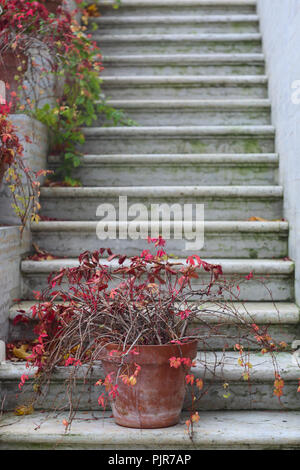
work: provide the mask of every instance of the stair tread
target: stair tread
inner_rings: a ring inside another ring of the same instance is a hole
[[[235,274],[248,274],[251,272],[258,274],[277,274],[288,275],[294,272],[294,262],[289,260],[265,259],[206,259],[205,261],[214,264],[221,264],[223,269],[224,274],[234,273]],[[58,270],[62,267],[77,267],[79,262],[77,258],[58,258],[60,259],[35,261],[33,260],[22,260],[21,267],[23,273],[46,273]],[[109,262],[104,258],[99,262],[101,263],[117,267],[118,263],[115,259]],[[174,259],[174,263],[184,263],[186,259],[180,259]],[[126,265],[126,261],[125,259],[124,265]],[[173,260],[170,260],[171,264]]]
[[[174,75],[170,76],[166,75],[162,75],[158,76],[122,76],[118,77],[114,76],[106,76],[102,78],[103,84],[109,83],[116,84],[146,84],[151,83],[155,84],[166,83],[172,84],[174,83],[185,84],[189,83],[206,84],[257,84],[267,84],[269,78],[265,75],[223,75],[225,76],[217,75]]]
[[[256,0],[151,0],[151,3],[149,5],[149,0],[122,0],[122,8],[127,6],[132,7],[136,7],[163,6],[178,6],[182,7],[187,6],[256,6]],[[115,4],[114,0],[101,0],[101,6],[112,6]]]
[[[41,187],[41,195],[44,197],[56,197],[60,195],[64,195],[70,197],[92,197],[102,195],[109,195],[114,196],[118,195],[135,196],[146,196],[150,194],[153,197],[162,197],[166,196],[173,197],[186,195],[187,196],[225,197],[235,197],[239,196],[259,198],[258,197],[280,198],[283,194],[283,188],[280,186],[271,186],[266,185],[262,186],[231,186],[226,186],[138,186],[120,187],[116,186],[112,187],[86,187]]]
[[[170,428],[141,430],[137,429],[123,428],[115,424],[111,417],[111,412],[79,412],[72,424],[71,432],[65,433],[63,419],[68,419],[68,413],[36,413],[27,416],[17,417],[10,413],[3,415],[1,423],[1,449],[15,448],[45,448],[54,448],[97,449],[113,449],[117,450],[142,449],[228,449],[300,449],[299,411],[223,411],[199,412],[200,420],[194,427],[193,442],[187,434],[185,422],[189,415],[183,413],[179,424]]]
[[[223,135],[229,135],[246,136],[250,134],[273,136],[275,135],[275,128],[270,125],[261,125],[255,126],[251,125],[239,126],[238,125],[232,126],[220,126],[148,126],[146,127],[142,126],[134,127],[136,126],[126,127],[94,127],[82,128],[82,132],[88,137],[95,135],[115,135],[117,134],[125,136],[140,135],[160,135],[190,136],[200,136],[209,134],[222,136]]]
[[[192,15],[179,15],[170,16],[164,15],[156,16],[146,15],[134,16],[127,15],[129,16],[116,17],[107,15],[93,18],[93,22],[101,24],[118,24],[139,23],[145,24],[149,23],[164,24],[180,24],[185,23],[189,24],[198,23],[200,24],[205,23],[211,23],[218,22],[222,23],[233,22],[258,22],[259,18],[258,15],[244,14],[229,14],[207,15],[199,15],[196,14]]]
[[[217,162],[224,163],[246,163],[244,164],[253,163],[257,164],[262,163],[269,163],[278,165],[279,161],[279,155],[274,153],[266,154],[262,153],[254,154],[201,154],[165,154],[127,154],[113,155],[93,154],[84,154],[81,158],[81,164],[85,164],[85,165],[98,163],[105,164],[105,163],[110,164],[139,163],[143,164],[152,163],[159,163],[159,165],[171,162],[176,162],[176,164],[203,163],[209,164],[210,163],[214,164]],[[61,157],[53,155],[50,155],[47,160],[51,163],[59,163]]]
[[[124,106],[128,108],[133,107],[146,108],[144,107],[153,108],[169,108],[178,107],[187,108],[185,107],[194,108],[230,108],[228,109],[237,108],[244,108],[249,109],[249,107],[262,108],[271,108],[271,101],[268,99],[234,99],[228,98],[227,100],[221,99],[197,99],[193,100],[187,99],[172,99],[168,100],[164,99],[160,100],[152,99],[125,99],[107,100],[108,104],[116,108]]]
[[[123,64],[128,62],[137,63],[173,63],[177,65],[178,63],[182,64],[195,63],[247,63],[247,64],[252,62],[257,63],[264,63],[264,54],[260,53],[221,53],[197,54],[193,53],[181,54],[180,53],[174,54],[153,54],[149,55],[133,54],[126,54],[126,52],[122,55],[103,55],[103,62],[114,62],[117,64]]]
[[[206,232],[227,232],[231,233],[236,232],[249,232],[253,233],[276,232],[288,232],[289,228],[288,222],[284,221],[226,221],[204,221],[204,228]],[[97,221],[40,221],[37,223],[31,223],[31,230],[35,232],[47,230],[47,231],[68,230],[77,230],[81,231],[82,229],[94,231],[98,223]],[[182,223],[181,221],[177,221],[166,222],[162,221],[161,223],[162,227],[166,223],[170,224],[171,227],[176,224],[178,225]],[[140,224],[145,225],[149,223],[146,221],[141,221]],[[120,225],[127,222],[117,222]]]
[[[245,316],[251,315],[257,324],[295,324],[299,323],[300,317],[300,307],[292,302],[254,302],[232,302],[232,306],[239,311],[241,315],[245,314]],[[23,310],[27,316],[31,316],[31,307],[37,304],[35,300],[23,300],[14,304],[9,310],[9,319],[12,320],[19,314],[19,310]],[[218,312],[221,308],[221,304],[216,304],[209,302],[205,302],[205,308]],[[208,317],[207,321],[214,323],[216,316],[212,315],[211,320]],[[218,315],[218,322],[220,321],[220,317]],[[191,303],[195,303],[193,300]]]
[[[242,41],[260,41],[263,36],[259,33],[208,33],[188,34],[182,33],[178,34],[148,34],[144,33],[138,34],[104,34],[98,35],[96,32],[93,36],[93,40],[97,40],[98,36],[102,44],[109,42],[114,42],[118,43],[127,42],[134,42],[138,41],[138,43],[144,42],[159,42],[164,41],[177,42],[192,41],[190,42],[207,41],[221,42]]]
[[[198,351],[197,356],[195,360],[196,364],[192,369],[193,374],[197,377],[202,376],[204,372],[206,381],[214,380],[218,382],[244,382],[244,376],[245,368],[240,365],[238,361],[241,357],[238,351]],[[285,382],[299,382],[299,374],[300,358],[296,359],[291,352],[284,352],[276,353],[276,370],[274,370],[273,357],[269,354],[263,354],[257,351],[244,352],[246,353],[242,356],[243,360],[250,363],[252,367],[249,371],[251,383],[274,382],[275,372],[277,372]],[[23,373],[27,374],[30,379],[34,377],[38,367],[26,367],[26,362],[20,362],[6,361],[0,364],[0,380],[19,380]],[[68,378],[70,367],[58,367],[52,378],[53,381],[60,381],[64,378]],[[102,369],[101,363],[99,360],[93,367],[93,375],[100,376]],[[89,367],[83,365],[78,371],[78,379],[85,377],[86,369]]]

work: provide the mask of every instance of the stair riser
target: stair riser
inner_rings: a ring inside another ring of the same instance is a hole
[[[111,23],[103,23],[100,18],[97,22],[99,28],[97,32],[99,34],[156,34],[192,34],[215,33],[230,33],[234,34],[239,33],[258,33],[259,29],[258,22],[254,21],[234,22],[230,21],[226,22],[215,21],[217,22],[200,23],[202,22],[171,24],[166,22],[164,23],[154,23],[130,22],[126,24],[121,23],[117,24]]]
[[[294,297],[294,283],[292,274],[290,275],[283,275],[271,274],[266,276],[261,275],[259,279],[245,282],[240,287],[240,293],[238,298],[232,298],[232,294],[228,295],[224,292],[224,297],[228,300],[250,301],[254,299],[257,301],[270,301],[273,299],[275,301],[293,301]],[[35,274],[23,273],[22,291],[24,299],[34,299],[33,291],[40,291],[47,287],[47,280],[49,273],[37,273]],[[209,280],[204,274],[200,281],[207,287]],[[245,275],[238,275],[233,279],[238,283],[240,279],[244,280]],[[201,289],[203,288],[203,284],[197,284],[193,281],[193,287]],[[269,292],[262,283],[263,279],[272,293],[272,299]],[[236,288],[233,295],[237,296],[239,292]],[[231,277],[230,275],[226,275],[226,279],[230,281]]]
[[[249,104],[249,108],[241,111],[237,109],[227,110],[212,110],[208,108],[199,109],[195,108],[193,109],[186,107],[171,108],[167,110],[163,108],[147,108],[146,104],[144,109],[122,106],[120,103],[120,106],[114,106],[118,109],[122,109],[128,117],[132,119],[139,124],[143,126],[153,126],[154,121],[158,125],[166,126],[170,124],[178,126],[183,125],[239,125],[243,122],[243,125],[267,125],[271,124],[270,111],[268,108],[252,109]],[[100,117],[94,124],[98,126],[110,124],[112,122],[107,122],[104,117]]]
[[[274,153],[275,148],[273,136],[259,136],[255,135],[241,136],[237,135],[221,136],[202,136],[199,138],[191,136],[184,137],[168,136],[163,137],[158,135],[146,136],[140,135],[139,139],[131,135],[129,138],[116,134],[110,138],[105,135],[93,138],[88,137],[81,150],[87,154],[156,154],[169,153],[173,154],[177,153],[182,154],[236,153]]]
[[[212,327],[201,327],[201,334],[205,337],[204,341],[199,341],[198,346],[198,351],[219,351],[223,349],[224,345],[224,337],[221,336],[226,334],[227,340],[227,351],[233,350],[237,342],[242,345],[248,350],[253,351],[257,351],[261,349],[258,344],[253,342],[253,336],[249,337],[249,343],[245,338],[240,339],[238,330],[233,326],[223,326],[217,325],[214,334],[212,331]],[[299,325],[291,324],[293,325],[261,325],[262,328],[267,328],[268,333],[272,338],[276,339],[277,343],[283,341],[290,346],[292,342],[298,339],[300,331]],[[21,323],[14,325],[10,322],[8,341],[6,342],[25,341],[32,341],[37,338],[33,331],[35,323],[31,322],[25,325]],[[195,326],[199,331],[199,324]],[[220,334],[220,338],[216,337]]]
[[[251,259],[262,258],[284,258],[288,253],[288,245],[287,234],[271,233],[223,233],[221,232],[213,233],[208,232],[204,234],[205,244],[203,248],[198,253],[204,258],[247,258]],[[96,230],[92,232],[82,230],[78,232],[62,231],[57,232],[43,231],[33,232],[33,241],[41,248],[57,256],[77,257],[84,250],[95,251],[99,246],[112,249],[118,253],[125,253],[129,256],[139,255],[145,248],[146,244],[146,240],[122,240],[118,239],[110,240],[99,240],[96,234]],[[171,233],[167,243],[168,251],[177,256],[189,256],[194,254],[195,250],[187,250],[185,240],[174,240],[174,235]],[[84,239],[84,248],[82,245]]]
[[[149,41],[145,42],[141,41],[124,41],[108,42],[101,40],[101,36],[97,43],[102,55],[110,55],[139,54],[180,54],[185,53],[189,54],[194,53],[200,54],[215,53],[261,53],[262,49],[261,42],[260,40],[253,40],[249,41],[245,40],[221,41],[184,41],[186,40],[169,42],[159,41]]]
[[[248,380],[243,383],[241,378],[241,382],[231,381],[228,389],[224,390],[223,386],[223,382],[211,385],[205,381],[208,391],[195,405],[195,409],[206,411],[211,410],[256,410],[282,410],[283,405],[292,410],[300,410],[300,402],[297,393],[297,381],[291,381],[286,383],[284,389],[284,394],[280,401],[273,395],[274,387],[272,382],[253,383],[249,385]],[[103,374],[98,377],[93,377],[90,383],[85,384],[77,383],[76,390],[73,395],[74,401],[80,399],[78,410],[93,410],[97,411],[101,410],[98,404],[97,400],[103,391],[101,387],[95,387],[95,383]],[[19,381],[3,381],[1,385],[1,398],[5,396],[4,409],[7,411],[13,411],[19,405],[28,403],[32,395],[30,385],[24,386],[24,391],[20,396],[19,400],[16,399]],[[64,383],[56,381],[52,381],[46,397],[35,404],[35,410],[54,410],[58,407],[64,406],[68,407],[68,400],[66,396]],[[183,406],[183,410],[188,410],[190,406],[190,398],[188,393]],[[228,398],[223,397],[230,393]],[[108,404],[107,409],[111,409]]]
[[[280,197],[270,198],[262,197],[258,198],[252,197],[236,197],[230,198],[222,197],[187,197],[183,194],[172,198],[165,197],[137,196],[136,198],[128,197],[127,202],[129,206],[136,203],[144,205],[147,209],[149,217],[151,209],[151,204],[162,204],[166,203],[170,206],[179,202],[178,198],[180,198],[180,204],[193,204],[193,210],[196,204],[204,204],[204,208],[205,220],[246,220],[253,216],[262,217],[268,220],[278,220],[282,218],[282,200]],[[103,197],[77,197],[72,198],[64,197],[41,198],[42,211],[42,215],[60,220],[99,220],[96,214],[97,209],[99,205],[106,203],[112,204],[115,209],[117,218],[119,209],[119,198],[112,197],[103,195]],[[134,218],[128,216],[128,220],[133,220]]]
[[[256,10],[255,5],[187,5],[169,5],[171,4],[156,6],[158,5],[153,5],[149,2],[147,5],[135,6],[124,5],[115,10],[110,6],[100,5],[100,11],[102,15],[115,16],[119,17],[128,16],[150,16],[154,15],[163,16],[173,16],[214,15],[224,14],[228,15],[237,14],[241,15],[248,14],[256,14]]]
[[[78,178],[84,186],[130,186],[134,180],[137,186],[155,186],[159,185],[163,186],[182,185],[255,185],[276,184],[278,181],[278,170],[276,166],[262,165],[239,165],[238,163],[230,165],[221,163],[213,165],[190,163],[188,167],[181,164],[170,165],[159,163],[151,165],[110,165],[100,163],[96,166],[83,165],[74,171],[74,178]]]
[[[204,64],[189,64],[185,65],[180,63],[172,65],[168,65],[166,56],[164,63],[148,65],[146,63],[134,64],[136,63],[122,65],[122,64],[104,60],[104,70],[101,74],[102,77],[109,76],[114,76],[118,77],[123,76],[165,76],[184,75],[207,76],[212,76],[219,75],[223,76],[228,75],[262,75],[265,73],[265,69],[264,65],[256,64]]]
[[[203,84],[197,85],[193,85],[189,83],[173,85],[171,84],[146,84],[142,85],[131,83],[122,84],[118,83],[115,85],[111,83],[107,84],[103,83],[102,89],[107,99],[111,99],[115,100],[122,99],[126,99],[130,96],[131,99],[156,99],[160,96],[160,99],[186,99],[190,100],[195,99],[217,99],[230,98],[235,99],[268,98],[268,93],[266,84],[256,84],[247,86],[242,84],[232,85],[221,84],[218,86]]]

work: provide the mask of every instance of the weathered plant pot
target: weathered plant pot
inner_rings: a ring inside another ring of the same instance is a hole
[[[176,425],[179,421],[185,395],[185,377],[189,369],[187,366],[176,368],[170,366],[169,358],[174,357],[186,357],[192,360],[197,356],[197,341],[193,340],[182,345],[172,344],[162,345],[136,346],[135,350],[140,354],[133,354],[123,357],[123,364],[120,370],[120,357],[109,357],[109,352],[117,349],[117,345],[109,345],[101,358],[102,364],[106,374],[114,372],[113,379],[120,373],[117,381],[118,389],[118,395],[111,402],[112,409],[115,422],[122,426],[134,428],[161,428]],[[121,374],[132,375],[136,369],[137,363],[141,368],[136,378],[136,385],[125,384],[120,377]]]

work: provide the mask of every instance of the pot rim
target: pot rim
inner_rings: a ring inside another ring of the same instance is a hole
[[[133,347],[136,348],[155,348],[153,347],[162,348],[171,347],[178,346],[178,347],[182,346],[189,345],[195,342],[198,342],[198,339],[194,338],[191,338],[181,343],[173,342],[166,343],[161,345],[149,344],[151,345],[140,345],[138,344]],[[104,348],[111,347],[115,347],[117,348],[121,345],[117,343],[108,343],[104,345]],[[126,347],[130,348],[132,345],[130,344]]]

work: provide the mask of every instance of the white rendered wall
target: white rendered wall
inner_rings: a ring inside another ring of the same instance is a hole
[[[269,82],[269,93],[272,104],[272,122],[276,129],[276,149],[280,156],[280,163],[279,182],[284,186],[284,216],[290,224],[289,257],[296,262],[296,281],[295,286],[296,300],[300,305],[300,0],[258,0],[258,12],[260,19],[260,26],[263,37],[263,47],[266,59]]]

